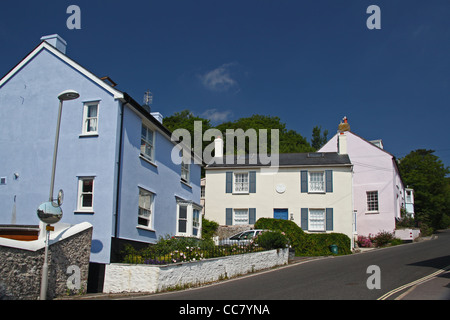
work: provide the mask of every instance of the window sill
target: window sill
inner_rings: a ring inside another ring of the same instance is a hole
[[[251,193],[247,191],[248,192],[232,192],[233,195],[248,195]]]
[[[148,163],[156,167],[158,167],[157,164],[152,161],[141,154],[140,153],[139,158]]]
[[[79,135],[79,138],[96,137],[97,137],[100,135],[96,132],[94,133],[83,133]]]
[[[155,232],[157,231],[151,228],[140,225],[136,226],[137,229],[140,229],[153,232]]]
[[[186,181],[182,179],[179,181],[188,187],[192,189],[192,186]]]
[[[85,210],[87,211],[83,210],[76,210],[75,212],[74,210],[74,214],[94,214],[95,212],[91,210]]]
[[[377,211],[366,211],[365,214],[378,214],[381,212]]]
[[[308,194],[326,194],[326,192],[324,191],[309,191]]]

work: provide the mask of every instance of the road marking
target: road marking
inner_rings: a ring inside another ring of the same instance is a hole
[[[377,299],[378,300],[385,300],[392,295],[405,289],[425,282],[438,275],[449,270],[450,270],[450,266],[448,266],[435,272],[429,275],[412,282],[409,283],[390,291]]]

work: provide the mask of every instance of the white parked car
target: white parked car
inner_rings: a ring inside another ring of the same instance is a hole
[[[234,235],[228,238],[223,239],[219,241],[219,245],[246,245],[257,236],[266,231],[267,230],[259,229],[256,229],[252,230],[247,230]]]

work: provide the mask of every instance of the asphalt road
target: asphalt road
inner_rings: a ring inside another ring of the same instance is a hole
[[[393,299],[413,288],[408,286],[392,295],[389,292],[437,272],[450,265],[450,229],[438,233],[435,239],[365,252],[346,256],[331,257],[294,264],[273,270],[221,282],[213,285],[169,293],[165,293],[134,297],[132,299],[151,300],[227,300],[232,301],[245,300],[375,300],[385,295],[387,299]],[[380,283],[380,288],[369,289],[367,285],[368,278],[370,283]],[[415,293],[421,299],[426,297],[426,292],[420,293],[416,286]],[[368,270],[369,266],[379,266],[379,273]],[[381,276],[374,280],[376,274]],[[431,286],[432,282],[426,284]]]

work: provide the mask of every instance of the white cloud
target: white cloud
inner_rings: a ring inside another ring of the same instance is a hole
[[[204,74],[199,76],[202,83],[207,89],[214,91],[226,91],[234,87],[237,87],[238,85],[237,81],[232,78],[230,74],[230,68],[236,64],[234,63],[226,63]]]
[[[218,111],[218,110],[214,108],[215,109],[209,109],[203,112],[200,116],[207,119],[211,120],[213,123],[216,122],[224,122],[228,120],[233,114],[231,110]]]

